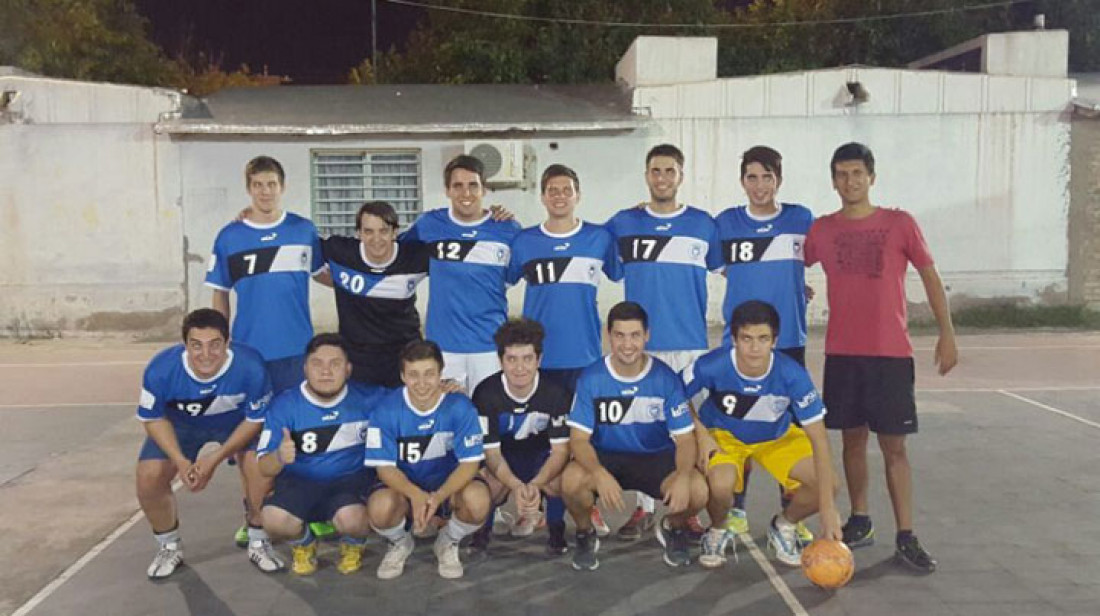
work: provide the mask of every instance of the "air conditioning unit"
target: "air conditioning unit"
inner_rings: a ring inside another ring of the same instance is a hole
[[[525,163],[523,142],[519,141],[467,141],[464,145],[464,153],[479,159],[485,165],[485,178],[486,184],[493,187],[522,185],[525,179]]]

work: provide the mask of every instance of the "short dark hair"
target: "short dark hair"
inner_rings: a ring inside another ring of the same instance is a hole
[[[577,191],[580,191],[580,181],[578,176],[572,168],[561,164],[552,164],[545,169],[541,177],[540,186],[540,192],[545,193],[548,181],[556,177],[567,177],[571,179]]]
[[[452,159],[445,167],[444,172],[445,187],[449,187],[452,173],[457,169],[462,169],[477,174],[480,182],[484,184],[484,178],[485,174],[484,163],[479,159],[470,155],[462,154]]]
[[[221,334],[225,340],[229,341],[229,323],[225,316],[220,312],[211,308],[201,308],[193,311],[186,315],[183,321],[181,331],[182,339],[186,342],[191,329],[198,328],[202,328],[217,329]]]
[[[648,315],[642,306],[637,303],[629,301],[624,301],[617,304],[610,309],[607,319],[607,328],[609,332],[612,328],[613,324],[617,321],[627,321],[636,320],[641,321],[644,330],[648,330]]]
[[[305,356],[308,357],[316,352],[320,348],[324,346],[334,346],[340,349],[347,358],[347,348],[342,337],[337,333],[322,333],[313,336],[307,344],[305,351]]]
[[[252,176],[260,173],[269,172],[273,172],[277,174],[280,185],[285,185],[285,172],[281,164],[274,158],[267,156],[257,156],[249,161],[246,166],[245,171],[246,189],[250,186]]]
[[[743,152],[740,168],[740,176],[744,179],[748,165],[756,162],[775,175],[777,179],[782,179],[782,157],[779,152],[774,149],[767,146],[755,146]]]
[[[773,336],[778,336],[780,329],[780,319],[777,311],[771,304],[757,300],[749,300],[738,305],[732,312],[729,323],[731,338],[735,339],[740,329],[746,326],[764,324],[770,326]]]
[[[435,360],[441,371],[444,366],[443,356],[439,346],[435,342],[428,340],[414,340],[405,345],[402,349],[399,355],[400,366],[402,371],[406,365],[413,362],[428,359]]]
[[[503,357],[506,348],[511,346],[532,345],[536,354],[541,356],[543,351],[543,341],[545,337],[545,330],[539,322],[525,317],[508,319],[494,334],[498,357]]]
[[[858,160],[863,162],[869,174],[875,174],[875,159],[871,150],[866,146],[857,142],[851,142],[838,147],[834,152],[830,164],[831,177],[835,175],[835,167],[837,163]]]
[[[399,228],[399,220],[396,212],[392,205],[384,201],[371,201],[363,204],[358,210],[355,221],[355,228],[358,232],[362,227],[362,217],[365,215],[371,215],[379,218],[389,226],[396,230]]]
[[[684,166],[685,158],[681,150],[677,147],[671,144],[660,144],[650,149],[646,156],[645,162],[647,166],[653,158],[659,156],[670,157],[674,159],[681,168]]]

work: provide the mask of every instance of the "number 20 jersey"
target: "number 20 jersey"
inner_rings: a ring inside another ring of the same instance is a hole
[[[284,391],[272,401],[257,448],[257,456],[274,455],[283,441],[283,428],[288,429],[295,446],[295,462],[284,467],[283,472],[308,480],[326,482],[361,471],[363,463],[363,448],[371,411],[376,402],[387,389],[357,384],[348,384],[342,393],[331,401],[322,401],[311,395],[304,382],[297,387]]]
[[[280,221],[269,225],[261,225],[247,221],[233,222],[223,228],[216,238],[205,281],[206,285],[223,291],[234,290],[237,295],[235,317],[232,326],[232,338],[253,347],[268,361],[301,355],[313,334],[310,318],[308,284],[311,275],[325,267],[318,233],[311,221],[286,211]]]
[[[588,367],[579,378],[573,405],[568,421],[568,426],[591,434],[591,443],[596,450],[620,453],[647,454],[659,453],[676,447],[672,437],[693,431],[693,423],[683,386],[678,375],[658,358],[648,356],[648,365],[640,375],[627,379],[615,373],[608,356]]]
[[[391,391],[378,403],[366,436],[364,464],[369,467],[395,466],[412,482],[424,490],[433,491],[439,488],[460,463],[480,461],[484,459],[483,436],[477,412],[472,402],[464,395],[456,393],[443,394],[435,407],[425,412],[418,411],[409,399],[406,387]]]

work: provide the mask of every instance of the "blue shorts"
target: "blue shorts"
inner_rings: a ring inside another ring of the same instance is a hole
[[[189,460],[194,461],[198,453],[205,444],[211,442],[222,444],[227,440],[239,424],[223,427],[203,427],[184,424],[173,424],[178,444],[184,456]],[[168,456],[152,438],[147,436],[139,453],[139,461],[146,460],[169,460]]]
[[[525,484],[530,482],[539,472],[549,457],[550,451],[513,452],[502,451],[502,455],[507,463],[513,475]]]
[[[275,394],[299,385],[304,379],[304,355],[300,355],[264,362],[272,382],[273,390]]]
[[[366,469],[328,481],[321,481],[300,477],[287,472],[280,473],[275,479],[272,493],[264,501],[265,506],[272,506],[285,510],[303,522],[326,522],[331,520],[339,509],[352,505],[365,505],[366,499],[376,484],[375,473]]]

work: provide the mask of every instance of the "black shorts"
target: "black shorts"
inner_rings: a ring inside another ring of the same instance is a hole
[[[506,451],[502,449],[502,455],[513,475],[525,484],[530,482],[541,470],[550,455],[550,450],[512,451]]]
[[[381,345],[354,349],[349,352],[349,358],[352,363],[352,379],[358,382],[390,388],[396,388],[401,386],[399,354],[405,344],[396,345]]]
[[[619,483],[623,490],[636,490],[656,499],[662,499],[661,485],[676,469],[676,450],[673,448],[656,454],[634,454],[600,451],[596,450],[599,462]]]
[[[827,409],[825,424],[829,429],[846,429],[867,426],[874,433],[896,435],[916,433],[918,428],[914,390],[914,363],[912,358],[827,355],[824,370],[824,403]]]
[[[264,501],[265,506],[269,505],[283,509],[304,522],[329,522],[338,510],[348,505],[363,505],[375,482],[375,475],[372,471],[364,470],[326,482],[303,478],[284,472],[275,478],[273,492]]]
[[[805,358],[805,349],[804,345],[799,347],[776,349],[780,352],[797,361],[804,369],[806,365]]]

